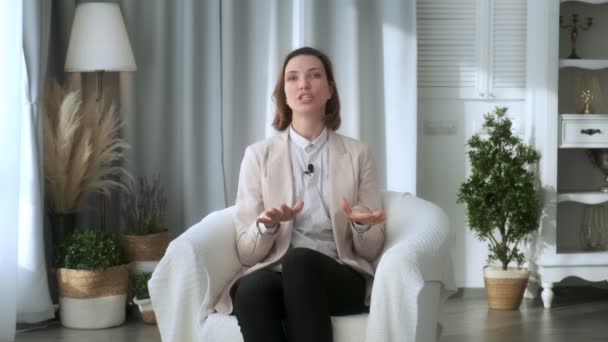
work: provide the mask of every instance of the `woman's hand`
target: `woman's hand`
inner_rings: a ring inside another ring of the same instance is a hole
[[[348,218],[353,221],[359,224],[364,224],[369,225],[380,224],[385,222],[385,211],[382,209],[373,211],[369,208],[362,206],[356,206],[351,208],[346,198],[342,197],[340,199],[340,206],[345,213]]]
[[[296,215],[300,212],[304,205],[303,201],[299,201],[292,207],[290,207],[286,204],[282,204],[280,208],[273,208],[267,209],[259,216],[255,223],[263,223],[266,227],[271,228],[277,226],[280,222],[292,220]]]

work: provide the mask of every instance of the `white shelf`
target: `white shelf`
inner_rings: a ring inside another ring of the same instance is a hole
[[[608,0],[560,0],[561,3],[568,2],[580,2],[592,4],[601,4],[608,3]]]
[[[546,267],[567,265],[568,266],[606,266],[606,261],[608,261],[608,251],[579,251],[567,252],[569,251],[562,251],[549,260],[544,261],[542,265]]]
[[[587,204],[592,205],[608,202],[608,194],[600,191],[595,191],[591,192],[587,191],[582,191],[578,192],[569,192],[559,193],[557,197],[557,203],[568,202],[575,202]]]
[[[566,120],[570,119],[581,120],[608,120],[608,114],[601,113],[585,114],[580,114],[566,113],[564,114],[560,114],[560,118]]]
[[[560,68],[572,67],[591,70],[597,70],[601,69],[608,68],[608,60],[602,59],[560,59],[559,64]]]

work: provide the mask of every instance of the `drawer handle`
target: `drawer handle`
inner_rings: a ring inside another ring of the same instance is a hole
[[[592,135],[596,134],[600,134],[601,132],[601,130],[599,129],[581,129],[581,134]]]

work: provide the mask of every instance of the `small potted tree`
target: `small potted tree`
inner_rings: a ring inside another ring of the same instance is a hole
[[[471,176],[459,187],[458,202],[466,204],[469,227],[477,238],[488,243],[489,250],[488,263],[499,262],[499,266],[489,265],[484,268],[484,279],[490,308],[506,310],[519,308],[529,276],[529,271],[522,267],[525,258],[520,246],[529,241],[531,233],[539,228],[540,209],[539,199],[535,185],[535,175],[531,168],[540,160],[540,153],[533,147],[524,143],[520,138],[512,134],[512,121],[506,116],[507,108],[496,108],[493,112],[486,114],[483,127],[486,131],[487,137],[475,134],[466,142],[469,148],[468,155],[471,165]],[[510,267],[511,263],[516,263],[518,267]]]
[[[134,296],[133,301],[139,308],[141,315],[142,319],[145,323],[152,324],[156,324],[156,320],[153,308],[148,289],[148,281],[150,280],[152,273],[150,272],[145,272],[132,276],[133,284],[133,294]]]
[[[132,183],[124,194],[122,203],[123,207],[123,214],[126,220],[124,232],[121,236],[121,242],[125,250],[129,262],[138,262],[157,261],[161,259],[164,254],[169,243],[169,234],[165,223],[166,213],[166,197],[163,189],[160,183],[160,176],[156,176],[150,184],[145,177],[139,179],[138,186]]]
[[[106,328],[122,324],[125,320],[128,285],[128,271],[125,258],[119,244],[108,234],[100,231],[90,230],[73,232],[60,247],[56,260],[60,315],[62,325],[69,328],[88,329]]]

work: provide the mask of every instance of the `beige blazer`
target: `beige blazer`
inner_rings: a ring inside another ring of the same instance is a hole
[[[295,204],[292,165],[288,142],[288,129],[273,137],[247,147],[240,169],[236,206],[235,224],[237,249],[240,260],[244,267],[223,291],[215,307],[218,312],[228,314],[233,310],[229,291],[240,277],[278,262],[289,248],[293,227],[293,221],[283,222],[275,235],[260,235],[255,222],[259,215],[266,209],[280,206],[285,203],[291,206]],[[375,166],[368,147],[360,142],[329,130],[328,141],[330,217],[339,260],[368,276],[368,296],[371,291],[371,283],[374,273],[373,261],[379,256],[384,244],[384,224],[374,225],[364,233],[357,233],[350,225],[346,216],[339,205],[340,196],[344,196],[352,206],[361,204],[376,210],[381,207],[381,195],[378,188]]]

